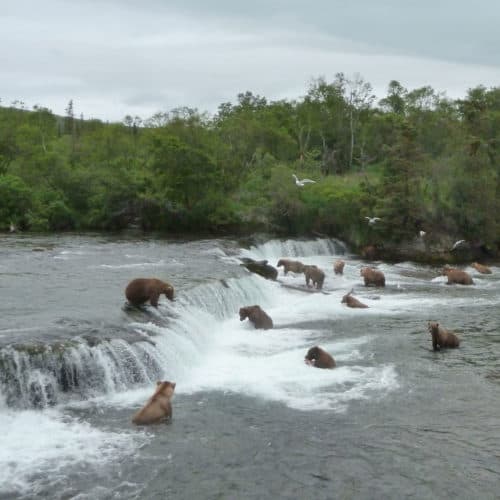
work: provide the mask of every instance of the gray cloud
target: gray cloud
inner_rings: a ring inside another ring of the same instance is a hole
[[[213,112],[221,102],[234,100],[237,93],[249,90],[272,99],[298,97],[304,94],[312,77],[324,76],[331,80],[338,71],[350,75],[358,72],[373,85],[379,97],[384,95],[389,80],[396,79],[409,88],[429,85],[454,97],[479,84],[496,85],[500,82],[500,61],[496,53],[500,38],[496,25],[500,11],[495,1],[478,0],[473,4],[460,0],[423,0],[413,3],[391,0],[315,1],[307,3],[290,0],[239,2],[229,1],[207,2],[192,0],[175,3],[157,0],[81,0],[74,2],[59,0],[8,0],[0,19],[2,83],[0,95],[4,104],[20,98],[30,105],[42,104],[62,114],[70,98],[74,100],[76,113],[116,121],[127,114],[147,116],[181,106],[189,106]],[[481,22],[473,22],[475,13],[481,13]]]

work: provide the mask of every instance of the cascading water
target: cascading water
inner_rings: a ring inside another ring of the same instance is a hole
[[[489,498],[496,493],[500,471],[491,458],[500,445],[495,433],[498,411],[498,306],[500,298],[500,268],[492,266],[493,275],[484,276],[474,272],[474,287],[449,287],[433,265],[375,263],[386,275],[385,289],[364,288],[359,271],[366,264],[334,240],[272,240],[243,250],[232,240],[181,241],[100,239],[90,236],[65,235],[55,239],[21,239],[1,248],[0,383],[0,498],[152,498],[161,495],[171,498],[203,498],[223,496],[307,498],[313,489],[319,498],[331,498],[332,484],[340,496],[437,498],[444,489],[458,498]],[[307,293],[303,274],[279,272],[276,282],[251,274],[237,257],[264,260],[275,267],[279,258],[290,258],[321,267],[326,275],[323,293]],[[156,379],[176,381],[173,424],[136,428],[130,418],[151,395]],[[123,309],[125,285],[139,276],[164,278],[176,287],[176,300],[172,303],[161,297],[159,308]],[[432,352],[426,325],[433,318],[456,330],[463,344],[452,352]],[[273,330],[255,330],[249,320],[239,320],[239,307],[258,304],[273,318]],[[306,351],[317,344],[335,357],[335,370],[319,370],[303,363]],[[356,311],[341,303],[342,296],[350,291],[370,308]],[[334,275],[332,263],[340,256],[346,261],[343,276]],[[31,252],[43,243],[51,250]]]
[[[175,305],[163,304],[156,310],[146,305],[152,320],[142,323],[133,322],[128,326],[141,336],[133,342],[117,338],[97,340],[93,337],[91,342],[82,336],[52,345],[16,345],[0,349],[0,392],[7,405],[25,408],[33,407],[42,408],[73,399],[87,399],[100,394],[112,393],[136,386],[154,382],[167,376],[176,377],[184,370],[182,359],[196,359],[210,341],[210,337],[216,330],[216,322],[237,312],[241,304],[252,303],[261,299],[266,287],[259,278],[251,275],[240,279],[230,279],[196,286],[177,299]]]

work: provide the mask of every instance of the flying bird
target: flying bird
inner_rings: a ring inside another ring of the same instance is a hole
[[[461,240],[457,240],[459,241],[455,242],[451,249],[452,251],[456,249],[461,246],[463,246],[466,242],[467,241],[463,239]]]
[[[294,177],[296,185],[300,187],[302,187],[306,185],[304,184],[311,183],[316,183],[316,181],[309,179],[306,178],[306,179],[299,180],[295,174],[292,174],[293,178]]]
[[[365,219],[367,219],[369,225],[373,225],[378,221],[382,219],[378,217],[371,217],[365,216]]]

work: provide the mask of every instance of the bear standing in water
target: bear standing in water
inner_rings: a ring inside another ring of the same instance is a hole
[[[442,276],[447,276],[448,280],[446,284],[448,285],[453,284],[470,285],[474,284],[473,280],[469,273],[465,271],[453,268],[448,267],[444,267],[442,271]]]
[[[340,260],[335,261],[334,266],[334,273],[337,275],[342,275],[344,269],[345,263],[343,260],[339,259]]]
[[[279,267],[283,266],[284,270],[284,275],[288,275],[288,272],[298,273],[302,273],[304,269],[304,264],[301,262],[288,259],[279,259],[278,264],[277,262],[277,267]]]
[[[352,291],[342,297],[341,303],[345,303],[348,307],[353,308],[367,308],[370,307],[360,301],[354,297],[352,295]]]
[[[482,274],[492,274],[492,272],[490,268],[488,266],[480,264],[476,262],[475,262],[471,264],[472,267]]]
[[[125,295],[128,301],[135,306],[139,306],[149,301],[152,306],[157,307],[158,305],[159,295],[164,294],[172,302],[174,298],[174,288],[169,283],[153,278],[138,278],[131,281],[126,288]]]
[[[432,338],[433,350],[438,350],[438,348],[444,348],[448,347],[452,348],[459,347],[460,342],[457,336],[452,332],[447,330],[440,326],[438,322],[428,322],[428,329],[431,334]]]
[[[244,321],[247,317],[256,329],[265,329],[265,330],[273,328],[273,322],[270,316],[263,310],[257,305],[241,307],[239,311],[240,321]]]
[[[364,283],[366,287],[372,285],[376,286],[385,287],[385,276],[382,271],[374,268],[365,266],[361,268],[360,274],[364,279]]]
[[[158,381],[155,393],[153,395],[148,401],[143,408],[134,415],[132,422],[137,425],[147,425],[157,423],[171,419],[172,413],[171,399],[177,383],[168,381]]]
[[[312,286],[319,290],[321,290],[323,286],[325,278],[325,273],[315,265],[305,265],[303,271],[305,276],[306,286],[310,288],[310,282],[312,282]]]
[[[307,364],[319,368],[330,369],[335,368],[336,364],[332,356],[321,348],[316,346],[309,349],[304,359]]]

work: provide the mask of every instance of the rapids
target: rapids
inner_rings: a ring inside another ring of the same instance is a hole
[[[468,266],[476,284],[471,287],[448,286],[436,267],[410,263],[374,263],[386,274],[386,288],[365,288],[358,272],[365,263],[341,242],[333,239],[297,240],[271,240],[245,248],[233,239],[178,240],[140,239],[83,235],[43,236],[5,235],[0,248],[0,427],[0,494],[8,498],[272,498],[307,498],[313,486],[316,498],[396,498],[495,497],[500,477],[498,424],[500,365],[500,268],[492,265],[493,275],[481,275]],[[324,293],[306,293],[282,285],[304,286],[304,275],[282,275],[273,283],[247,271],[240,263],[243,257],[268,260],[273,267],[283,256],[321,267],[326,273]],[[177,382],[172,424],[135,429],[129,418],[146,401],[160,378]],[[164,279],[176,288],[176,300],[170,304],[163,295],[157,310],[148,305],[138,310],[126,306],[123,290],[132,278],[149,276]],[[433,353],[426,325],[432,319],[455,331],[462,341],[460,349]],[[239,322],[238,308],[258,303],[273,319],[274,330],[256,331],[248,321]],[[304,355],[312,345],[320,345],[335,357],[337,369],[320,371],[304,364]],[[348,309],[340,300],[350,289],[369,309]],[[341,256],[346,262],[343,276],[333,274],[333,261]]]

